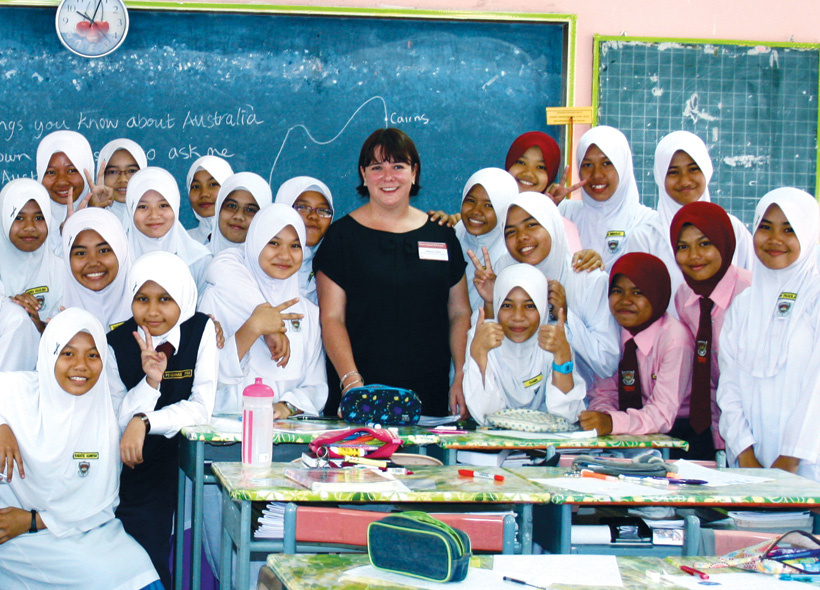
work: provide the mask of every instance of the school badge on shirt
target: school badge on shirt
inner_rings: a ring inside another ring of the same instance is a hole
[[[607,248],[610,253],[616,253],[619,251],[626,236],[626,232],[619,230],[611,230],[606,233],[605,241]]]
[[[635,371],[621,371],[622,383],[627,387],[635,385]]]
[[[782,292],[778,298],[776,306],[776,316],[781,317],[786,317],[790,315],[796,301],[797,295],[796,293]]]
[[[697,341],[696,352],[699,358],[698,360],[702,362],[702,360],[706,355],[708,347],[708,341]]]
[[[91,460],[99,460],[99,453],[95,452],[73,452],[73,460],[79,460],[78,465],[78,473],[79,477],[86,477],[91,469]]]

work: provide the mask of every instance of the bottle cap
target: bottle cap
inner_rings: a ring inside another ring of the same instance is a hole
[[[243,396],[248,397],[274,397],[274,392],[272,388],[264,384],[262,378],[257,377],[254,384],[252,384],[246,387],[243,392]]]

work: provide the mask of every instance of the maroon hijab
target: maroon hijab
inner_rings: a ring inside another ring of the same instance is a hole
[[[664,263],[656,257],[646,253],[637,252],[626,254],[617,260],[613,266],[610,275],[609,287],[611,289],[617,275],[623,275],[632,281],[649,301],[652,307],[652,314],[648,322],[628,330],[634,336],[648,327],[663,316],[669,303],[671,295],[671,283],[668,271]]]
[[[684,278],[688,286],[698,295],[708,297],[726,273],[731,265],[736,245],[735,233],[730,218],[723,208],[713,203],[697,201],[683,206],[673,218],[670,227],[670,238],[673,250],[676,251],[680,234],[685,225],[690,224],[696,227],[715,245],[721,256],[721,266],[717,273],[707,280],[701,281],[695,281],[683,273]]]
[[[505,170],[509,170],[514,163],[523,155],[525,151],[531,147],[536,146],[540,148],[543,155],[549,178],[549,183],[556,182],[559,167],[561,158],[560,149],[556,141],[551,137],[543,132],[531,131],[520,136],[513,142],[508,151],[505,163]]]

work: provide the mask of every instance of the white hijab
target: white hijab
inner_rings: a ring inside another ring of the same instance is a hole
[[[510,203],[518,194],[518,184],[514,177],[503,169],[491,167],[477,171],[466,182],[462,192],[462,203],[471,189],[476,185],[481,185],[485,190],[491,202],[497,218],[496,226],[488,232],[479,236],[475,236],[467,231],[462,220],[455,227],[456,236],[459,240],[465,259],[469,260],[467,253],[471,249],[483,263],[482,247],[486,247],[490,256],[490,263],[495,264],[506,252],[506,247],[504,235],[505,213]],[[470,302],[473,309],[483,306],[483,301],[473,286],[473,280],[475,273],[475,268],[471,262],[465,270],[470,292]],[[547,199],[542,195],[542,199]]]
[[[800,253],[798,259],[786,269],[776,270],[769,269],[756,258],[754,262],[752,284],[748,290],[748,311],[734,335],[728,336],[736,339],[742,353],[737,360],[741,367],[757,378],[771,377],[781,370],[789,353],[789,342],[795,329],[806,320],[805,314],[815,306],[820,293],[820,275],[816,267],[816,245],[820,236],[820,210],[814,197],[798,188],[782,187],[771,191],[762,198],[756,207],[753,227],[756,231],[768,208],[774,204],[778,205],[791,225],[800,245]],[[797,295],[796,300],[790,302],[793,309],[785,316],[778,311],[781,293],[792,293]]]
[[[505,337],[500,346],[490,351],[488,355],[488,367],[511,402],[510,407],[534,407],[533,402],[536,397],[543,398],[548,377],[546,374],[537,388],[526,388],[523,382],[541,373],[552,355],[538,346],[538,330],[524,343],[514,343]],[[520,287],[530,296],[540,315],[540,325],[546,324],[549,316],[548,305],[548,283],[546,277],[537,269],[531,265],[518,263],[506,268],[498,274],[493,291],[494,309],[498,311],[504,300],[514,288]]]
[[[274,306],[300,296],[297,272],[285,280],[271,278],[261,268],[258,261],[260,254],[269,241],[289,224],[296,230],[300,243],[305,244],[305,229],[301,216],[291,207],[282,203],[274,203],[253,217],[244,247],[227,249],[217,255],[209,266],[206,277],[209,292],[213,288],[215,298],[224,304],[220,306],[219,319],[228,335],[233,335],[251,315],[257,306],[266,302]],[[304,368],[309,360],[303,357],[304,347],[301,340],[306,330],[289,330],[287,334],[290,341],[291,357],[287,367],[277,369],[277,379],[294,379],[304,375]],[[304,322],[308,320],[307,305],[301,300],[286,311],[305,314]]]
[[[76,204],[86,197],[90,189],[84,171],[86,170],[91,174],[94,169],[94,162],[92,149],[87,139],[79,133],[74,131],[61,130],[53,132],[45,136],[38,145],[36,156],[36,168],[39,181],[42,183],[51,158],[55,153],[64,152],[83,177],[84,188],[80,195],[74,195],[74,203]],[[51,202],[52,227],[57,228],[65,221],[67,206],[53,201]],[[56,230],[50,237],[50,242],[55,249],[60,243],[59,234]]]
[[[136,173],[129,182],[126,195],[126,203],[129,213],[124,225],[131,255],[135,258],[149,252],[163,250],[177,255],[189,266],[210,255],[207,248],[190,237],[179,221],[180,195],[176,182],[172,175],[164,169],[156,167],[147,167]],[[157,238],[146,236],[134,225],[134,215],[140,200],[144,194],[151,190],[157,191],[168,201],[174,213],[175,220],[172,226],[164,236]]]
[[[672,160],[676,152],[682,151],[688,154],[700,169],[704,176],[706,185],[699,201],[711,202],[708,185],[713,174],[713,164],[705,144],[698,136],[688,131],[673,131],[661,139],[655,150],[654,169],[654,177],[658,190],[659,199],[657,208],[664,228],[668,231],[673,217],[682,206],[675,201],[665,190],[665,179]]]
[[[253,196],[260,211],[272,203],[272,192],[269,184],[259,175],[249,172],[241,172],[229,176],[221,185],[215,204],[214,224],[209,249],[215,255],[227,248],[234,247],[241,247],[241,244],[237,244],[228,240],[221,232],[218,221],[222,205],[227,197],[235,190],[246,190]]]
[[[594,144],[603,152],[614,165],[619,177],[618,187],[610,198],[602,202],[597,201],[582,189],[583,211],[570,217],[577,225],[583,247],[595,249],[607,258],[607,231],[624,231],[627,238],[634,227],[646,221],[655,212],[641,205],[638,188],[634,176],[632,153],[627,139],[621,131],[609,126],[599,126],[591,129],[584,134],[578,144],[576,156],[579,163],[583,160],[589,147]]]
[[[298,176],[288,180],[280,186],[273,202],[292,206],[301,194],[308,191],[313,191],[321,194],[327,199],[330,209],[334,211],[333,199],[330,189],[320,180],[307,176]],[[321,244],[321,240],[316,246],[308,247],[303,245],[303,262],[298,274],[301,293],[315,303],[318,303],[315,283],[312,279],[313,274],[312,261]]]
[[[131,300],[128,279],[131,264],[126,235],[123,226],[112,211],[90,207],[81,210],[72,215],[65,224],[62,235],[65,273],[63,303],[64,307],[77,307],[87,310],[98,318],[107,333],[112,326],[127,320],[131,317]],[[109,285],[100,291],[92,291],[78,282],[72,273],[70,261],[71,248],[80,233],[88,229],[96,231],[110,246],[118,261],[119,267],[117,275]]]
[[[26,479],[15,477],[9,484],[23,507],[52,513],[64,523],[80,522],[108,509],[113,519],[113,506],[118,494],[120,459],[119,443],[120,433],[114,413],[105,372],[108,350],[105,334],[98,320],[87,311],[71,308],[59,314],[49,322],[40,341],[36,372],[0,373],[0,416],[13,429],[25,461]],[[91,334],[103,363],[103,368],[97,383],[83,396],[70,395],[59,386],[54,373],[55,365],[62,350],[73,337],[82,330]],[[81,477],[74,457],[74,453],[98,453],[98,458],[89,460],[90,467],[85,476]]]
[[[55,205],[44,187],[33,179],[21,178],[10,181],[0,192],[0,213],[2,217],[2,238],[0,238],[0,276],[9,295],[18,295],[31,288],[47,286],[49,290],[45,298],[46,306],[40,311],[40,316],[43,321],[57,313],[59,303],[63,290],[63,276],[62,263],[51,247],[48,238],[35,252],[22,252],[12,243],[9,236],[12,225],[19,211],[31,200],[35,201],[43,213],[50,237],[53,231],[59,235],[59,225],[55,225],[50,208]]]
[[[185,187],[186,195],[190,192],[190,188],[196,173],[202,170],[206,171],[222,186],[229,176],[233,174],[233,170],[227,161],[219,157],[211,155],[207,155],[199,158],[193,162],[189,169],[186,179],[186,185]],[[215,212],[213,216],[207,218],[203,217],[193,210],[194,215],[199,222],[198,226],[189,230],[190,235],[197,241],[204,244],[208,242],[208,236],[212,235],[215,226],[216,216],[219,210],[215,208]]]
[[[163,287],[174,300],[180,308],[180,316],[175,327],[190,319],[196,311],[197,295],[196,284],[186,264],[180,257],[165,251],[156,251],[142,255],[133,263],[129,276],[131,301],[142,286],[148,281],[152,281]]]
[[[97,160],[96,174],[99,176],[103,162],[109,163],[112,156],[119,150],[126,150],[132,157],[141,171],[148,166],[147,157],[141,146],[132,140],[125,138],[118,138],[107,143],[100,151]],[[111,205],[110,209],[123,224],[128,216],[126,204],[116,201]]]

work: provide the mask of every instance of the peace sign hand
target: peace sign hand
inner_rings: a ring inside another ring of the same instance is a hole
[[[74,200],[74,194],[73,187],[70,187],[69,192],[69,197],[67,202],[66,217],[60,227],[61,234],[65,223],[75,212],[83,209],[88,206],[92,196],[90,191],[75,209]]]
[[[547,193],[556,205],[560,204],[563,200],[573,192],[586,185],[588,181],[584,180],[569,187],[566,186],[569,176],[569,165],[564,170],[559,183],[552,183],[547,189]]]
[[[486,247],[482,247],[482,252],[484,260],[483,265],[472,250],[468,250],[468,255],[476,269],[473,281],[477,291],[484,301],[492,305],[493,299],[493,292],[496,276],[493,270],[490,258],[489,253]]]
[[[557,313],[558,320],[556,324],[550,326],[549,324],[540,326],[538,336],[538,343],[539,347],[548,352],[552,353],[556,364],[563,364],[571,360],[571,349],[566,337],[565,326],[566,315],[564,309],[559,307]]]
[[[151,387],[158,389],[167,366],[168,360],[165,353],[156,351],[153,344],[151,335],[146,326],[141,326],[142,330],[145,335],[145,340],[141,337],[138,331],[134,331],[133,334],[137,342],[141,352],[142,369],[146,376],[146,380]]]
[[[293,298],[274,307],[268,303],[261,304],[256,307],[248,321],[251,325],[256,337],[263,336],[269,334],[282,333],[286,332],[284,320],[298,320],[303,318],[303,314],[299,313],[281,313],[286,309],[292,306],[299,301],[299,298]]]
[[[90,172],[86,169],[84,169],[85,176],[89,187],[91,195],[89,205],[93,207],[99,207],[104,208],[110,206],[114,201],[114,189],[105,185],[104,180],[106,161],[102,161],[100,164],[96,185],[93,181]]]

